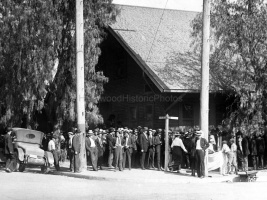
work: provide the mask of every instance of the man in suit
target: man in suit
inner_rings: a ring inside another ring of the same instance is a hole
[[[192,141],[190,136],[189,135],[189,131],[188,131],[184,134],[183,143],[188,152],[183,154],[185,155],[184,156],[186,168],[190,168],[190,157],[191,145],[191,141]]]
[[[125,169],[125,167],[127,156],[128,158],[129,170],[131,170],[131,157],[133,150],[133,139],[134,138],[130,137],[128,130],[125,130],[124,135],[123,142],[124,146],[123,149],[124,147],[123,154],[123,169]]]
[[[150,128],[148,132],[149,132],[148,140],[149,144],[148,149],[148,163],[147,167],[149,170],[152,166],[153,170],[155,168],[154,165],[155,148],[154,141],[153,130],[151,129]]]
[[[80,137],[81,131],[79,130],[78,129],[75,133],[75,134],[72,140],[72,146],[74,153],[74,171],[75,173],[79,173],[80,172],[79,168],[80,170],[80,160],[79,156],[81,149]]]
[[[109,130],[109,133],[108,133],[106,138],[107,142],[108,158],[108,167],[111,168],[115,168],[112,166],[114,155],[114,151],[113,144],[114,138],[113,136],[115,132],[115,129],[111,127]]]
[[[97,165],[98,155],[98,151],[95,140],[93,139],[94,135],[93,131],[91,130],[90,129],[86,135],[85,142],[85,146],[86,150],[88,153],[90,157],[92,165],[94,171],[98,171]]]
[[[190,144],[188,150],[190,158],[190,164],[191,172],[191,176],[195,176],[196,164],[196,145],[195,147],[197,137],[195,133],[195,131],[191,130],[193,131],[189,133],[190,140]]]
[[[245,138],[247,137],[243,137],[243,133],[241,131],[237,133],[237,154],[240,165],[241,164],[243,172],[244,171],[248,171],[248,156],[250,153],[249,148],[249,144],[247,139]]]
[[[132,154],[131,159],[132,165],[134,168],[137,167],[137,129],[135,129],[132,133],[131,131],[129,137],[131,137],[132,141]]]
[[[102,170],[103,161],[104,149],[104,145],[102,135],[103,130],[102,132],[100,128],[100,132],[99,130],[97,137],[95,141],[97,149],[97,158],[98,156],[97,163],[97,167]]]
[[[196,134],[197,138],[195,143],[196,149],[196,163],[197,173],[199,178],[204,178],[205,176],[205,166],[204,161],[205,155],[205,151],[209,146],[209,144],[206,139],[202,137],[204,134],[204,133],[201,129],[200,131],[196,131]]]
[[[155,153],[156,158],[157,162],[157,167],[159,172],[161,170],[160,161],[161,145],[161,140],[159,134],[159,133],[157,130],[154,135],[154,139]]]
[[[148,149],[149,143],[147,133],[148,129],[149,128],[145,127],[141,130],[140,139],[141,155],[141,167],[144,171],[145,169],[144,165],[145,161],[146,155]]]
[[[4,152],[6,156],[7,160],[6,163],[6,167],[5,171],[9,173],[13,172],[14,170],[14,164],[15,160],[13,144],[12,145],[12,140],[11,136],[12,130],[13,129],[9,128],[8,127],[6,135],[4,136],[5,146],[5,152]]]
[[[123,159],[122,154],[122,146],[124,146],[121,135],[121,131],[119,128],[118,131],[116,133],[116,137],[113,143],[114,152],[115,160],[115,164],[114,168],[115,167],[114,171],[116,172],[118,166],[120,171],[123,171],[122,164]]]
[[[70,171],[73,172],[74,170],[74,151],[72,147],[72,140],[74,135],[73,132],[68,132],[69,139],[68,140],[67,149],[68,147],[67,151],[70,162]]]

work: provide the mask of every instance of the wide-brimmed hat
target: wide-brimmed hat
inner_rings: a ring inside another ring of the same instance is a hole
[[[89,130],[87,134],[85,135],[89,136],[93,136],[94,134],[92,130]]]
[[[199,136],[203,135],[205,133],[201,130],[197,131],[196,130],[196,135]]]
[[[109,133],[115,132],[115,128],[110,127],[112,128],[109,129]]]
[[[175,131],[174,136],[180,136],[182,134],[180,132],[176,132]]]

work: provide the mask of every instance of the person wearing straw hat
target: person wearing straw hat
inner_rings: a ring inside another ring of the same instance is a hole
[[[145,170],[145,159],[149,144],[147,133],[148,129],[149,128],[145,127],[141,130],[140,139],[141,155],[141,166],[142,170]]]
[[[67,148],[67,152],[70,162],[70,171],[73,172],[74,170],[74,152],[72,148],[72,144],[73,134],[74,136],[73,132],[68,132],[69,139],[68,140]]]
[[[87,134],[86,135],[87,137],[85,139],[85,147],[88,152],[89,152],[92,165],[94,171],[98,171],[97,165],[98,157],[98,151],[95,140],[93,138],[94,134],[92,130],[89,130]]]
[[[187,153],[187,151],[184,145],[182,140],[180,138],[181,134],[179,132],[175,132],[174,136],[174,140],[172,142],[171,147],[172,151],[172,155],[173,165],[171,167],[173,172],[174,171],[177,169],[178,174],[180,171],[183,155],[183,154],[182,150]]]
[[[74,172],[76,173],[80,173],[80,165],[81,165],[80,161],[79,156],[81,149],[80,136],[81,132],[78,128],[77,131],[76,131],[74,136],[72,140],[72,146],[74,153]]]
[[[204,178],[205,176],[205,166],[204,161],[205,155],[205,151],[209,146],[209,144],[206,139],[202,137],[204,134],[205,133],[201,130],[197,131],[196,130],[196,134],[197,138],[195,143],[196,149],[196,162],[197,174],[199,178]]]
[[[115,167],[114,165],[115,169],[114,170],[116,173],[117,169],[118,167],[119,169],[119,171],[123,171],[122,164],[123,159],[122,154],[122,147],[124,146],[122,138],[120,132],[122,131],[116,131],[116,137],[113,144],[115,161]]]

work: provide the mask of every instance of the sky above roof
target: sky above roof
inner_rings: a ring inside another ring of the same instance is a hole
[[[167,9],[183,10],[190,11],[198,11],[198,12],[202,11],[203,0],[113,0],[114,5],[115,4],[128,5],[140,6],[147,7],[161,8],[165,8],[165,4]],[[167,6],[166,4],[167,2]]]

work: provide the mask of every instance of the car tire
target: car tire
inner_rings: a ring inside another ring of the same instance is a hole
[[[24,163],[22,161],[19,165],[19,168],[18,168],[20,172],[23,172],[24,171],[26,167]]]

